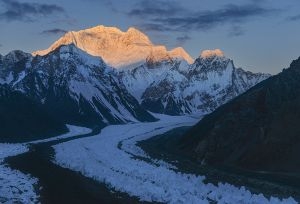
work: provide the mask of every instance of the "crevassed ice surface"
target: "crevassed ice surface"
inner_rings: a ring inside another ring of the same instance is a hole
[[[212,184],[204,184],[205,176],[199,176],[175,172],[173,166],[161,161],[146,162],[137,158],[136,156],[150,159],[148,155],[135,145],[137,141],[146,139],[165,132],[177,127],[191,125],[195,123],[196,119],[188,117],[168,117],[164,116],[159,122],[149,123],[137,123],[133,124],[109,126],[102,130],[101,134],[93,137],[81,139],[61,144],[55,146],[55,162],[60,165],[80,172],[86,176],[105,183],[110,187],[115,190],[128,193],[129,195],[138,197],[141,201],[172,203],[209,203],[209,201],[215,201],[219,203],[297,203],[293,198],[289,198],[281,200],[274,197],[268,199],[261,194],[257,195],[251,193],[243,187],[237,187],[226,183],[224,184],[220,183],[216,186]]]
[[[28,151],[28,149],[25,145],[21,144],[0,144],[0,203],[36,203],[38,199],[38,195],[35,192],[34,186],[37,185],[38,180],[35,178],[33,178],[29,175],[24,174],[19,171],[9,168],[3,161],[5,157],[13,156],[24,153]]]

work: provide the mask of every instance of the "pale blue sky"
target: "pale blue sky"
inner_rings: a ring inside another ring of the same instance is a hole
[[[62,35],[63,31],[84,29],[98,25],[115,26],[125,30],[129,27],[134,26],[144,31],[155,43],[167,45],[170,49],[177,46],[182,46],[194,57],[198,56],[201,50],[219,48],[223,50],[227,56],[233,59],[236,65],[250,71],[261,72],[278,73],[283,68],[288,66],[291,60],[300,56],[300,0],[231,0],[214,1],[208,0],[77,0],[0,0],[0,52],[2,56],[12,50],[19,49],[28,52],[46,48]]]

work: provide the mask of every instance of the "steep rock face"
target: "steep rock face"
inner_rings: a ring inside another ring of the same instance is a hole
[[[109,65],[116,68],[133,68],[144,63],[149,56],[154,54],[157,58],[174,58],[183,59],[192,64],[193,60],[181,47],[168,52],[165,46],[155,46],[146,35],[140,31],[134,28],[129,28],[126,33],[114,27],[97,26],[89,29],[83,30],[77,32],[73,31],[66,34],[47,49],[42,51],[37,51],[32,54],[35,55],[45,55],[63,45],[74,44],[78,47],[91,55],[100,57]]]
[[[45,56],[37,56],[33,58],[28,58],[23,69],[24,74],[13,83],[9,83],[13,88],[21,91],[31,98],[42,103],[53,116],[62,120],[63,122],[88,126],[122,123],[132,121],[152,121],[156,119],[140,106],[134,97],[129,94],[125,88],[114,75],[111,68],[106,65],[100,58],[91,56],[81,50],[72,44],[67,46],[62,46]]]
[[[290,68],[275,76],[270,78],[255,86],[245,93],[219,108],[215,111],[204,118],[183,138],[180,145],[183,150],[193,157],[197,158],[200,162],[216,165],[228,165],[241,167],[254,170],[296,173],[300,172],[300,161],[299,157],[300,151],[300,130],[299,126],[300,116],[300,58],[291,64]]]
[[[153,60],[148,61],[144,64],[134,69],[122,71],[118,72],[121,79],[126,86],[130,93],[134,95],[146,109],[150,111],[175,115],[195,113],[204,114],[211,112],[221,105],[242,93],[261,81],[271,76],[266,74],[247,72],[240,68],[235,68],[233,61],[225,57],[220,50],[214,50],[210,51],[205,51],[195,61],[192,65],[188,65],[185,61],[181,60],[171,59],[152,62]]]
[[[67,132],[67,129],[65,125],[54,118],[46,111],[42,105],[30,99],[20,92],[11,90],[11,88],[7,85],[0,85],[0,138],[0,142],[19,142],[32,141],[38,139],[45,138],[58,135]]]

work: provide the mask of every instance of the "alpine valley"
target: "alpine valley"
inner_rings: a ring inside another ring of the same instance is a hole
[[[181,46],[170,50],[164,45],[154,45],[146,34],[135,28],[122,31],[115,27],[106,27],[101,25],[89,29],[67,32],[47,49],[28,53],[18,50],[0,57],[0,182],[0,203],[133,203],[144,202],[167,203],[297,203],[300,199],[300,190],[298,174],[299,160],[295,155],[299,153],[297,136],[293,133],[299,133],[297,126],[298,116],[296,95],[299,91],[296,81],[299,74],[299,60],[292,63],[291,68],[276,76],[263,73],[254,73],[235,66],[233,60],[226,57],[221,49],[203,50],[195,60]],[[265,171],[276,173],[274,181],[266,172],[266,178],[254,171]],[[272,156],[282,154],[279,160],[275,161]],[[280,125],[280,118],[284,118],[284,124]],[[297,184],[289,185],[294,178]],[[285,128],[293,128],[285,132]]]

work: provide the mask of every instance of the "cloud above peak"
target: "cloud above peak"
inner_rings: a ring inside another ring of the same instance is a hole
[[[152,31],[169,31],[186,32],[187,30],[194,31],[206,31],[219,26],[227,25],[237,27],[241,27],[243,23],[250,21],[258,17],[263,17],[274,13],[278,10],[265,8],[262,4],[251,2],[243,5],[233,4],[228,4],[214,10],[208,10],[194,11],[184,8],[178,1],[160,1],[155,0],[151,1],[143,1],[137,4],[127,15],[138,19],[144,19],[140,26],[145,30]],[[240,28],[240,31],[232,34],[236,36],[244,34],[243,33]]]
[[[67,31],[63,29],[58,28],[54,28],[54,29],[45,30],[41,32],[41,34],[46,35],[52,35],[63,34],[67,33]]]
[[[179,45],[183,45],[184,44],[188,41],[191,40],[191,37],[186,34],[185,35],[177,37],[176,39]]]
[[[300,19],[300,14],[298,15],[291,16],[286,19],[289,21],[299,21]]]
[[[176,3],[169,1],[165,1],[153,0],[151,1],[143,0],[138,3],[137,3],[135,8],[128,12],[128,15],[132,17],[136,17],[141,18],[139,17],[148,18],[158,17],[171,16],[181,14],[187,10],[183,9],[179,4],[174,4]]]
[[[4,9],[0,14],[0,20],[11,21],[22,21],[31,22],[35,21],[40,17],[46,17],[55,14],[60,14],[65,13],[65,9],[55,4],[30,3],[28,2],[21,2],[17,0],[0,0],[0,4],[2,5]]]

